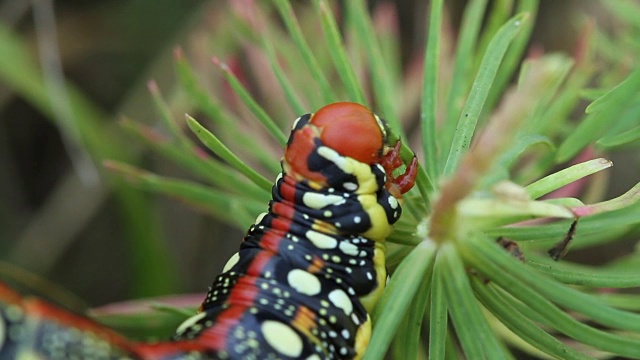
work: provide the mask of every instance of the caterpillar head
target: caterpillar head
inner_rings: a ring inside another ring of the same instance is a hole
[[[391,172],[403,164],[399,157],[399,143],[394,146],[388,144],[388,127],[384,121],[365,107],[356,103],[344,102],[339,102],[325,106],[313,114],[308,114],[298,118],[294,125],[285,151],[284,162],[285,171],[293,176],[326,186],[332,185],[351,174],[347,173],[338,173],[336,167],[345,170],[336,162],[336,153],[341,157],[350,158],[367,165],[381,165],[386,175],[385,187],[391,191],[393,195],[399,197],[412,186],[397,185]],[[412,167],[412,172],[417,166],[413,163],[406,168]],[[335,154],[327,157],[327,153]]]

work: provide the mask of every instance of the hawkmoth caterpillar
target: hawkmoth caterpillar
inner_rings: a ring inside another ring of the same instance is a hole
[[[400,142],[389,144],[389,131],[385,122],[365,107],[354,103],[341,102],[328,105],[314,113],[301,116],[294,122],[282,162],[282,172],[274,183],[268,211],[260,215],[247,232],[237,253],[230,258],[220,275],[216,277],[198,313],[180,326],[172,340],[160,343],[138,343],[130,341],[82,317],[70,314],[36,299],[25,299],[8,288],[0,287],[0,359],[32,355],[38,358],[82,358],[183,359],[351,359],[361,357],[370,339],[371,323],[368,313],[379,299],[386,281],[384,241],[401,215],[400,199],[414,184],[417,172],[416,157],[399,176],[393,174],[404,164],[400,157]]]

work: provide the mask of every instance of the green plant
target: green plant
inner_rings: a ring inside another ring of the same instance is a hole
[[[303,6],[294,13],[287,0],[274,0],[272,7],[262,4],[249,13],[237,11],[229,22],[257,59],[267,61],[276,81],[262,83],[270,98],[254,97],[238,75],[259,75],[267,69],[258,67],[237,73],[221,60],[213,60],[226,81],[214,95],[206,91],[185,56],[177,51],[176,70],[186,95],[217,135],[188,115],[187,126],[217,157],[201,156],[196,144],[181,130],[156,86],[150,86],[168,137],[129,119],[122,122],[127,130],[156,151],[196,174],[202,183],[162,177],[122,162],[109,161],[107,166],[141,189],[176,197],[244,230],[264,208],[278,167],[279,148],[284,144],[290,119],[340,99],[367,104],[388,121],[397,136],[407,140],[402,154],[406,161],[413,155],[410,147],[421,154],[421,170],[416,188],[405,197],[405,214],[388,240],[387,260],[392,274],[384,295],[373,314],[374,330],[366,359],[383,358],[392,343],[394,358],[513,358],[512,347],[536,356],[568,359],[619,356],[640,358],[639,296],[622,290],[640,286],[638,252],[632,253],[601,266],[584,265],[564,260],[554,262],[544,253],[568,235],[573,221],[579,219],[571,250],[590,248],[637,237],[640,220],[639,185],[613,200],[597,200],[606,175],[600,172],[613,164],[597,156],[619,147],[638,147],[640,135],[640,77],[639,58],[640,7],[631,1],[609,2],[605,6],[619,21],[620,36],[609,36],[597,29],[586,35],[574,57],[559,53],[538,55],[521,62],[536,15],[537,1],[501,1],[488,13],[485,27],[480,26],[487,9],[485,0],[469,1],[453,53],[443,47],[454,36],[442,30],[443,0],[431,2],[421,84],[400,63],[395,36],[389,28],[375,26],[362,0],[345,2],[342,27],[337,25],[332,6],[325,1],[316,0],[312,9]],[[517,242],[526,260],[517,259],[495,242],[502,236]],[[419,111],[421,141],[404,131]],[[256,135],[246,118],[255,119],[267,132]],[[572,184],[584,190],[583,201],[565,187]],[[584,99],[590,102],[585,114],[573,115]],[[314,42],[309,34],[319,31],[324,35]],[[517,84],[510,87],[509,80],[517,74]]]

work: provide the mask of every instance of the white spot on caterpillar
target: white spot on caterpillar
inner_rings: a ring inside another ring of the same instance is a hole
[[[302,117],[299,117],[295,119],[292,125],[291,130],[294,130],[296,127],[301,118]]]
[[[341,289],[336,289],[329,293],[328,298],[331,303],[335,306],[343,310],[347,316],[353,312],[353,305],[347,294]]]
[[[317,277],[306,271],[299,269],[294,269],[287,274],[287,280],[290,286],[295,289],[299,292],[306,295],[313,296],[321,292],[321,286],[320,282]]]
[[[399,205],[397,199],[395,197],[391,196],[388,197],[388,202],[392,209],[396,209],[398,206]]]
[[[259,224],[268,213],[266,212],[262,212],[264,213],[259,214],[256,219],[254,224],[257,225]]]
[[[261,328],[262,334],[267,343],[275,350],[281,354],[290,357],[297,358],[302,354],[303,344],[301,337],[290,327],[280,322],[271,320],[267,320],[261,324]]]
[[[346,241],[342,241],[339,245],[339,249],[344,253],[348,255],[355,256],[357,256],[358,252],[358,247],[355,245]]]
[[[358,185],[352,182],[346,182],[343,184],[343,188],[348,191],[354,191],[358,189]]]
[[[321,156],[337,165],[342,170],[345,164],[345,157],[341,155],[333,149],[330,148],[326,146],[320,146],[317,151],[317,153]]]
[[[341,333],[342,337],[346,338],[344,339],[349,339],[350,335],[349,331],[347,329],[343,329]]]
[[[207,316],[207,313],[203,312],[201,312],[187,319],[182,323],[179,325],[176,331],[176,334],[180,334],[184,333],[187,329],[192,327],[199,321]]]
[[[225,265],[222,271],[224,273],[228,271],[236,264],[237,264],[240,258],[238,251],[231,256]]]
[[[314,231],[310,230],[306,232],[306,236],[317,248],[322,249],[334,249],[337,245],[337,240],[330,236]]]
[[[376,121],[380,129],[384,139],[385,138],[388,136],[387,133],[387,129],[384,122],[378,115],[374,114],[373,114]]]
[[[355,222],[353,223],[359,224],[361,221],[362,220],[360,216],[355,216],[353,220]]]
[[[341,196],[335,195],[331,195],[316,193],[308,191],[304,193],[302,200],[305,206],[314,209],[320,209],[325,207],[329,205],[341,205],[345,203],[345,199]]]

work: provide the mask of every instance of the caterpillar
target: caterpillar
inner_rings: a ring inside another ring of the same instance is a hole
[[[301,116],[294,122],[281,164],[283,170],[274,183],[268,211],[258,216],[245,235],[238,252],[233,255],[213,282],[197,314],[182,324],[171,341],[159,343],[135,343],[80,316],[67,313],[40,300],[22,298],[7,287],[0,286],[0,358],[12,358],[28,354],[51,359],[61,358],[103,359],[120,358],[145,359],[359,359],[365,351],[371,334],[370,312],[381,295],[386,282],[385,255],[385,240],[400,216],[402,195],[414,186],[418,165],[415,157],[398,177],[393,174],[404,164],[400,157],[400,142],[389,144],[389,131],[385,121],[363,106],[355,103],[340,102],[328,105],[314,113]]]

